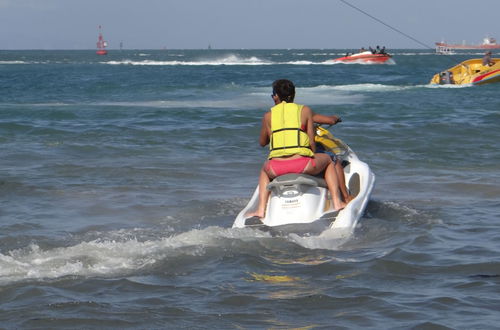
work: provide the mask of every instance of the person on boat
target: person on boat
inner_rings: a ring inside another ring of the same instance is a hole
[[[492,66],[496,63],[491,59],[492,52],[491,51],[487,51],[484,56],[482,60],[482,65],[485,66]]]
[[[324,171],[326,182],[332,198],[334,208],[341,211],[347,204],[340,198],[339,189],[339,182],[333,161],[327,153],[315,153],[316,148],[314,138],[313,111],[307,106],[294,103],[295,87],[292,81],[284,79],[273,81],[273,89],[272,98],[276,105],[263,115],[259,141],[260,145],[264,147],[269,144],[270,153],[260,172],[259,181],[259,204],[257,210],[245,216],[264,218],[269,192],[267,186],[271,180],[278,176],[290,173],[317,175]]]
[[[453,78],[453,73],[450,71],[445,71],[440,73],[440,84],[455,84],[454,77]]]

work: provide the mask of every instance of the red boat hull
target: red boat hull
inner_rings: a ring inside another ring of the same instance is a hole
[[[391,59],[391,55],[387,54],[382,54],[362,53],[358,53],[360,54],[355,54],[338,58],[333,60],[334,62],[349,63],[384,63]]]
[[[107,55],[107,51],[105,50],[97,50],[96,53],[98,55]]]

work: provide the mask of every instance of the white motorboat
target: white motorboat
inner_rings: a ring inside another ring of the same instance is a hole
[[[334,138],[328,130],[318,126],[317,131],[316,142],[328,152],[333,152],[341,158],[344,170],[346,186],[350,194],[356,197],[341,211],[334,211],[332,200],[325,181],[323,178],[302,174],[288,174],[275,178],[267,187],[271,192],[267,205],[266,214],[263,219],[254,218],[247,218],[246,215],[257,209],[259,192],[257,187],[247,205],[238,215],[233,224],[233,228],[255,227],[261,229],[277,232],[312,233],[320,233],[329,228],[342,231],[343,235],[348,235],[352,234],[368,203],[374,184],[375,176],[368,165],[359,159],[352,149],[338,139]]]

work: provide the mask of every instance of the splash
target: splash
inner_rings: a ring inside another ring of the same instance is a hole
[[[221,240],[253,240],[270,236],[266,233],[253,231],[238,231],[216,227],[208,227],[204,229],[195,229],[168,237],[140,241],[134,237],[129,237],[136,233],[126,230],[96,235],[101,236],[107,236],[107,238],[80,242],[72,246],[54,248],[45,250],[36,244],[32,244],[25,248],[10,251],[5,254],[0,254],[0,285],[6,283],[30,280],[39,280],[56,279],[68,276],[80,276],[85,277],[126,275],[142,270],[150,269],[159,263],[189,256],[204,256],[208,248],[221,246]]]
[[[102,64],[117,65],[153,66],[204,66],[241,65],[270,65],[275,63],[268,61],[260,59],[254,56],[250,57],[240,57],[240,56],[231,54],[226,56],[212,59],[201,59],[194,61],[183,61],[175,60],[171,61],[149,60],[136,61],[134,60],[129,60],[111,61],[101,62]]]
[[[344,91],[363,92],[382,92],[401,91],[415,88],[417,86],[408,86],[388,85],[380,84],[366,83],[361,84],[357,84],[341,85],[333,87],[334,90]]]
[[[423,85],[423,87],[428,88],[443,88],[448,89],[467,88],[475,86],[472,84],[461,84],[457,85],[453,84],[445,84],[441,85],[435,84],[430,84],[426,85]]]
[[[0,65],[17,64],[30,64],[27,62],[18,60],[14,60],[12,61],[0,61]],[[34,64],[36,64],[35,62]]]

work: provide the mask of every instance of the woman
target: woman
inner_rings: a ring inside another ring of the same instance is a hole
[[[273,92],[272,97],[275,104],[263,117],[259,140],[261,146],[270,145],[270,153],[260,172],[259,185],[259,205],[257,210],[247,215],[249,217],[255,216],[263,219],[269,194],[267,186],[271,180],[280,175],[291,173],[317,175],[325,170],[325,180],[332,197],[333,205],[336,210],[342,210],[347,204],[340,199],[338,178],[332,161],[329,155],[322,153],[315,153],[313,114],[312,110],[307,106],[294,103],[295,91],[295,86],[290,80],[283,79],[273,82]]]

